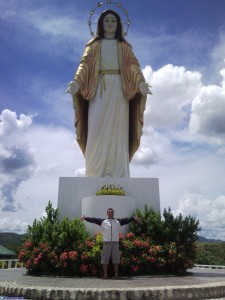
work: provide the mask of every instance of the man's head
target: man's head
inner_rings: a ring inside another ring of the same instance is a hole
[[[107,212],[108,219],[113,219],[114,215],[114,211],[113,208],[109,208],[108,207]]]

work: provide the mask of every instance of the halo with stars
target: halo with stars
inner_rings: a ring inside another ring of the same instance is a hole
[[[116,2],[109,0],[104,1],[106,2],[97,3],[96,7],[92,10],[90,11],[90,15],[89,19],[88,24],[90,30],[90,34],[93,36],[94,36],[94,32],[92,30],[92,24],[97,24],[92,22],[92,17],[97,9],[101,8],[102,6],[106,4],[111,5],[111,4],[115,5],[119,8],[123,10],[123,12],[126,17],[126,21],[125,23],[121,23],[127,25],[126,31],[122,34],[127,37],[130,24],[130,20],[129,19],[127,10],[123,8],[120,2]]]

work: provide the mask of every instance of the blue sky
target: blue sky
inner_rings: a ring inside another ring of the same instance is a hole
[[[121,0],[121,4],[127,9],[131,23],[127,40],[131,43],[143,70],[146,80],[152,85],[153,96],[148,98],[145,116],[145,124],[141,147],[131,163],[131,177],[158,177],[160,185],[161,209],[171,207],[174,213],[191,214],[200,220],[202,229],[201,235],[225,240],[225,186],[224,182],[225,136],[224,114],[225,108],[225,2],[221,0],[162,0],[158,1],[148,0]],[[49,199],[57,206],[58,177],[63,176],[81,176],[84,172],[84,159],[76,143],[73,125],[73,113],[71,97],[65,93],[66,83],[72,80],[85,46],[90,37],[88,25],[89,13],[98,3],[92,0],[75,1],[41,0],[0,0],[0,80],[1,84],[0,95],[0,212],[1,216],[0,230],[5,231],[23,232],[33,219],[41,217]],[[117,7],[106,5],[96,12],[96,17],[104,9]]]

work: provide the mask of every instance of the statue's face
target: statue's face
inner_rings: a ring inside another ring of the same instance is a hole
[[[117,27],[117,20],[115,16],[111,14],[107,14],[104,18],[103,21],[103,25],[104,33],[106,33],[111,34],[116,33]]]

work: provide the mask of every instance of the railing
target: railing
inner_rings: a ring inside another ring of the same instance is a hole
[[[18,260],[20,259],[0,259],[0,269],[4,269],[17,268],[24,267],[23,263]]]
[[[203,268],[218,269],[225,269],[225,266],[217,265],[205,265],[195,264],[194,266],[198,268]]]
[[[24,264],[17,259],[0,259],[0,269],[4,269],[17,268],[24,267]],[[194,267],[201,268],[218,269],[225,269],[225,266],[217,265],[207,265],[195,264]]]

